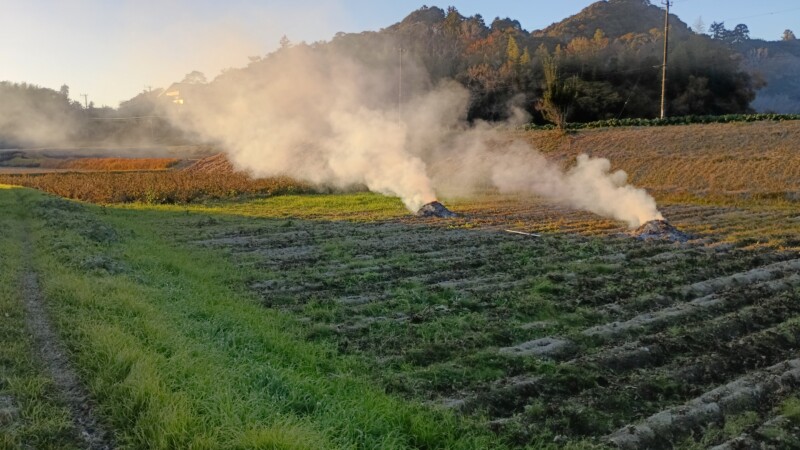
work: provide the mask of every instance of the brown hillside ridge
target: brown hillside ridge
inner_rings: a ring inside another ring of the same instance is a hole
[[[606,157],[611,161],[613,170],[622,169],[627,172],[632,183],[660,194],[671,193],[688,193],[697,195],[714,194],[744,196],[777,196],[794,200],[800,198],[800,121],[768,122],[693,125],[664,127],[631,127],[584,130],[564,135],[554,131],[531,131],[514,133],[515,138],[521,138],[547,154],[550,159],[561,160],[565,166],[572,164],[578,154],[585,153],[598,157]]]

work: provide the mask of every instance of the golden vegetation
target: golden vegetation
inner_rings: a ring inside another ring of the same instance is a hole
[[[800,136],[800,121],[693,125],[670,127],[629,127],[608,129],[586,130],[566,134],[555,131],[536,131],[520,132],[516,135],[547,154],[549,158],[562,160],[564,164],[571,164],[579,153],[585,153],[610,159],[614,168],[626,170],[633,184],[647,188],[657,194],[687,193],[697,195],[732,195],[746,197],[783,197],[795,200],[800,193],[800,154],[797,150],[797,143]]]
[[[794,201],[800,198],[800,154],[796,149],[800,128],[800,121],[692,125],[669,127],[627,127],[585,130],[565,133],[557,131],[523,131],[512,133],[508,137],[524,140],[565,166],[571,165],[580,153],[609,158],[614,169],[625,169],[633,184],[646,188],[660,199],[679,199],[685,196],[720,197],[737,199],[758,198],[773,198]],[[63,168],[104,171],[157,170],[148,172],[111,173],[107,172],[0,175],[0,183],[27,186],[70,198],[102,203],[139,201],[153,203],[183,203],[206,199],[237,197],[243,195],[264,195],[311,192],[310,186],[284,178],[253,180],[245,173],[236,171],[222,154],[200,160],[193,166],[181,171],[163,170],[174,165],[177,160],[168,158],[133,159],[113,158],[70,160]]]
[[[42,167],[59,169],[70,169],[90,171],[129,171],[152,170],[166,170],[178,164],[180,160],[175,158],[81,158],[61,161],[49,161],[43,164]]]
[[[12,175],[0,174],[0,184],[20,185],[37,189],[63,197],[97,203],[143,202],[150,203],[187,203],[200,200],[226,198],[232,198],[249,195],[267,196],[294,193],[311,192],[309,186],[284,177],[264,179],[252,179],[242,174],[191,173],[182,171],[156,171],[152,172],[108,172],[74,173],[20,174]]]

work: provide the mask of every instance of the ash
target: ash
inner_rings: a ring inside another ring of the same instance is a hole
[[[452,218],[458,217],[458,215],[452,212],[439,202],[435,201],[424,205],[420,208],[416,215],[422,217]]]
[[[645,223],[631,233],[637,239],[646,241],[649,240],[664,240],[674,242],[686,242],[690,240],[691,236],[679,230],[673,226],[666,220],[652,220]]]

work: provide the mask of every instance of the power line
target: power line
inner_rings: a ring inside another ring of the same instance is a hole
[[[788,9],[786,10],[776,11],[758,14],[747,16],[731,18],[723,19],[722,22],[726,21],[730,21],[746,19],[750,18],[767,16],[800,10],[800,6],[795,8]]]
[[[407,50],[401,46],[398,48],[399,56],[399,66],[398,89],[398,122],[402,122],[402,113],[403,91],[403,54]]]

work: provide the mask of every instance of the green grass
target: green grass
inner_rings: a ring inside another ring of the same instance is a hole
[[[250,217],[366,221],[385,220],[408,216],[409,212],[403,205],[399,198],[386,196],[369,192],[360,192],[347,194],[324,194],[288,195],[234,202],[228,201],[209,202],[205,204],[192,204],[184,206],[167,205],[153,206],[138,204],[126,206],[134,210],[149,209],[160,211],[187,211],[200,213],[234,215]]]
[[[781,414],[788,419],[795,425],[800,425],[800,397],[796,396],[791,396],[784,401],[781,405],[780,410]]]
[[[340,356],[330,344],[306,342],[297,323],[287,315],[261,307],[243,288],[250,273],[226,262],[211,250],[191,249],[167,239],[165,230],[184,219],[182,208],[117,209],[101,208],[48,198],[29,189],[0,190],[0,198],[24,225],[33,227],[36,265],[50,310],[82,376],[100,407],[99,414],[112,424],[118,444],[128,448],[268,448],[272,449],[377,448],[500,448],[498,443],[468,420],[412,402],[389,396],[363,375],[367,372],[357,358]],[[331,207],[329,196],[285,198],[279,204],[268,200],[232,206],[233,210],[245,215],[276,214],[297,207],[295,201],[323,210]],[[333,206],[344,216],[356,206],[388,215],[383,198],[361,194],[343,198]],[[209,207],[203,212],[213,212],[221,207]],[[12,263],[18,255],[3,259]]]
[[[778,256],[762,250],[732,250],[722,253],[661,243],[643,243],[618,236],[542,232],[540,239],[519,238],[487,229],[460,229],[458,222],[401,220],[409,215],[398,200],[368,193],[293,196],[191,205],[119,205],[100,207],[48,197],[30,190],[11,189],[0,194],[34,238],[36,267],[54,319],[104,417],[113,425],[118,443],[127,448],[570,448],[592,448],[602,444],[602,436],[703,393],[719,382],[684,386],[674,381],[681,359],[699,353],[686,335],[716,344],[717,326],[706,331],[694,321],[632,332],[627,340],[657,339],[672,345],[692,344],[662,366],[621,369],[592,358],[620,344],[624,338],[605,340],[582,335],[584,329],[664,307],[681,286],[767,264]],[[509,356],[498,349],[547,336],[565,337],[575,343],[574,353],[553,359]],[[754,413],[746,412],[706,431],[703,443],[714,444],[756,424]],[[460,401],[466,406],[460,414],[432,406]],[[777,313],[785,325],[791,323],[790,309]],[[481,207],[464,202],[466,212]],[[685,446],[702,445],[688,439]],[[664,254],[675,258],[649,259]]]
[[[60,400],[51,379],[35,356],[35,345],[25,323],[25,314],[21,292],[21,276],[26,267],[22,264],[24,223],[15,193],[6,186],[0,185],[0,265],[0,400],[0,449],[14,449],[24,447],[42,449],[61,449],[80,448],[72,424],[69,411]]]

